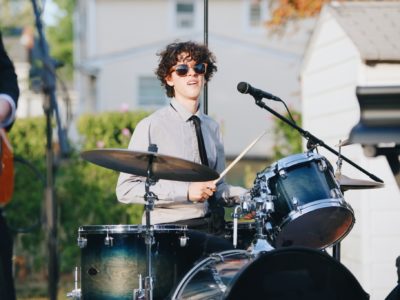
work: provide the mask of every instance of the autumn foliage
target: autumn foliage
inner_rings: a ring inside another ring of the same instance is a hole
[[[271,19],[267,23],[268,26],[273,27],[284,25],[290,20],[311,17],[319,13],[321,9],[325,3],[330,2],[330,0],[274,0],[272,4],[272,12]]]

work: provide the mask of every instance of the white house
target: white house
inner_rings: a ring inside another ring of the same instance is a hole
[[[268,2],[264,0],[260,1],[240,0],[219,0],[209,1],[208,12],[204,14],[203,0],[83,0],[77,2],[75,25],[76,30],[75,51],[76,66],[78,70],[75,77],[78,95],[79,113],[113,110],[117,110],[124,104],[129,105],[129,109],[155,109],[167,103],[164,93],[154,74],[158,60],[156,53],[175,40],[189,40],[204,41],[204,16],[208,16],[208,45],[217,56],[217,65],[219,70],[211,81],[208,88],[208,113],[220,122],[224,138],[227,157],[235,157],[264,130],[271,128],[274,117],[254,104],[252,96],[240,94],[237,90],[237,84],[242,81],[277,95],[293,109],[299,109],[300,89],[298,78],[302,54],[311,32],[310,28],[315,20],[305,21],[290,27],[284,35],[275,35],[263,24],[269,17]],[[272,133],[268,133],[249,153],[246,157],[269,158]],[[269,103],[275,109],[282,113],[285,109],[281,103]]]
[[[356,86],[383,86],[400,85],[400,2],[367,2],[334,2],[325,6],[320,15],[305,54],[301,71],[302,110],[305,128],[329,145],[333,147],[348,137],[353,126],[359,122],[360,114],[356,93]],[[395,260],[400,254],[400,190],[385,158],[381,156],[370,158],[366,157],[360,145],[352,144],[341,148],[342,154],[371,173],[383,179],[385,183],[384,188],[378,189],[352,190],[345,192],[345,199],[354,209],[356,222],[351,232],[341,243],[341,259],[344,265],[350,269],[367,292],[371,295],[371,299],[384,299],[397,283]],[[341,173],[353,178],[372,181],[373,180],[349,164],[344,161]],[[320,152],[328,158],[335,167],[337,157],[320,146]]]

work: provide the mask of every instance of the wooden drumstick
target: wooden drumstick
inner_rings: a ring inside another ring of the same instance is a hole
[[[224,171],[222,171],[219,177],[219,178],[214,181],[215,184],[222,178],[226,175],[229,170],[245,155],[267,132],[267,130],[265,130],[250,144],[236,157],[234,161],[232,161],[228,167],[226,167]]]

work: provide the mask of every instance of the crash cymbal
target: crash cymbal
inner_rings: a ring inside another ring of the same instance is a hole
[[[191,182],[198,181],[207,181],[219,178],[219,174],[215,171],[206,166],[178,158],[151,152],[136,152],[124,149],[95,149],[81,153],[82,158],[97,165],[117,171],[142,176],[147,176],[147,171],[149,160],[152,159],[152,171],[154,179],[165,179],[170,180]]]
[[[342,174],[336,174],[335,176],[339,183],[342,191],[357,189],[365,189],[380,188],[384,186],[383,184],[378,182],[359,179],[354,179]]]

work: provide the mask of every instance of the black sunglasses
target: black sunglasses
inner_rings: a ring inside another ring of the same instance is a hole
[[[174,67],[173,66],[172,72],[175,71],[178,76],[185,76],[188,74],[189,70],[191,67],[187,64],[180,64]],[[202,75],[206,73],[207,66],[206,63],[197,63],[199,64],[195,64],[192,68],[196,74]]]

